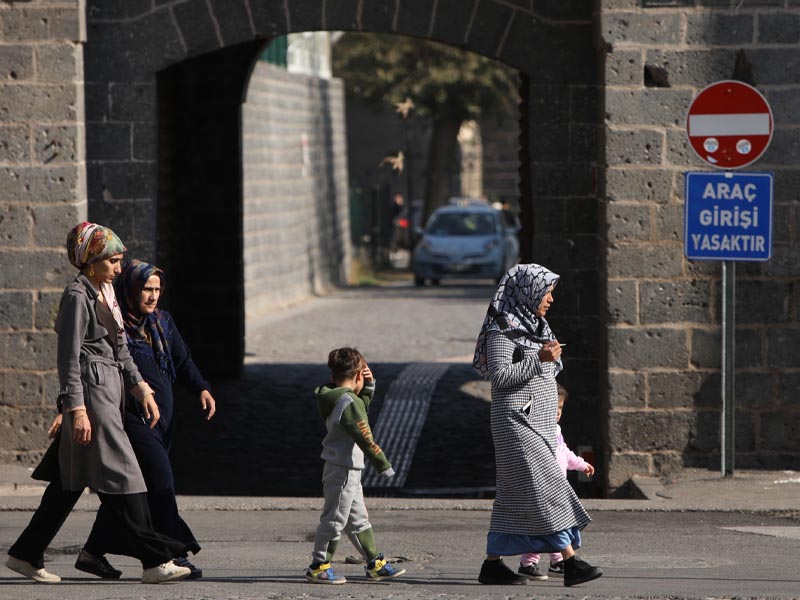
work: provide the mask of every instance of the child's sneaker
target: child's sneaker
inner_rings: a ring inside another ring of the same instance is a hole
[[[548,573],[556,575],[564,576],[564,560],[555,563],[551,563],[548,569]]]
[[[330,563],[322,563],[315,566],[313,564],[308,567],[305,574],[305,578],[313,583],[326,584],[343,584],[347,581],[345,577],[336,575]]]
[[[406,572],[406,569],[396,570],[389,562],[385,560],[383,554],[379,554],[376,558],[371,561],[369,561],[365,567],[366,574],[371,581],[380,581],[380,580],[396,578]]]
[[[520,574],[531,580],[538,581],[543,581],[548,579],[548,575],[540,572],[538,564],[535,563],[527,566],[520,565],[518,572]]]

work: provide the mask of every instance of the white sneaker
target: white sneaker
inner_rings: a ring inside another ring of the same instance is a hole
[[[154,567],[143,570],[141,582],[148,584],[155,584],[181,580],[192,574],[189,568],[176,565],[171,559],[170,561]]]
[[[21,560],[9,555],[5,565],[10,569],[28,578],[41,583],[56,583],[61,581],[61,577],[57,575],[48,572],[43,568],[38,568],[26,561]]]

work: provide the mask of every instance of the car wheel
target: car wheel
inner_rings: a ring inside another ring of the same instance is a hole
[[[414,276],[414,285],[418,287],[422,287],[425,285],[425,281],[423,277]]]

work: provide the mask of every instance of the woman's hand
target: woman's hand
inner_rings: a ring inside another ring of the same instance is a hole
[[[85,409],[79,409],[72,412],[72,417],[73,439],[77,444],[85,446],[91,442],[91,435],[92,431],[91,424]]]
[[[48,430],[48,435],[49,439],[55,439],[55,438],[60,430],[62,425],[63,415],[59,413],[55,417],[53,422]]]
[[[538,354],[539,358],[541,362],[556,362],[560,357],[562,353],[560,344],[556,341],[550,341],[543,345]]]
[[[150,422],[149,429],[153,429],[157,423],[160,417],[160,412],[154,396],[152,393],[143,398],[141,403],[145,418]]]
[[[203,390],[200,394],[200,400],[202,409],[204,412],[207,411],[206,420],[210,420],[215,414],[216,410],[216,406],[214,398],[208,390]]]

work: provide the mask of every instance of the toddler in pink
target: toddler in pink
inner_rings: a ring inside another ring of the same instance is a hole
[[[581,471],[588,476],[592,476],[595,471],[594,467],[571,450],[565,442],[559,425],[556,425],[556,459],[563,472],[565,477],[568,470]],[[548,575],[540,571],[538,565],[541,555],[537,553],[528,553],[521,556],[520,565],[518,573],[532,580],[548,580]],[[564,570],[563,557],[560,552],[550,553],[550,560],[549,573],[563,575]],[[558,383],[558,401],[557,422],[559,421],[568,395],[566,389]]]

